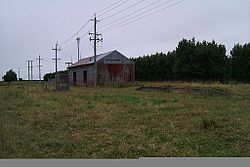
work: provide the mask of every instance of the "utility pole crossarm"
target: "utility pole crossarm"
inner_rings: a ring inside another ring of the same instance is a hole
[[[68,69],[72,64],[72,62],[65,62],[65,63],[67,66]]]
[[[58,59],[54,58],[51,60],[61,60],[61,58],[56,58]]]
[[[101,36],[103,34],[97,33],[96,36]],[[89,35],[94,35],[94,33],[89,32]],[[93,38],[93,40],[94,40],[94,39]]]

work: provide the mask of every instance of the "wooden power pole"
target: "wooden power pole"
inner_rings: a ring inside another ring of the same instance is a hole
[[[28,78],[29,82],[31,80],[33,80],[33,60],[28,60]]]
[[[57,83],[58,81],[57,82],[58,78],[58,60],[60,60],[60,58],[58,58],[58,51],[62,51],[61,50],[58,46],[58,41],[55,46],[56,47],[51,49],[54,51],[55,51],[55,58],[52,59],[55,61],[55,83],[57,87]]]
[[[28,60],[28,64],[27,68],[28,70],[27,69],[28,73],[28,82],[30,79],[30,60]]]
[[[80,61],[80,37],[77,37],[76,40],[77,40],[78,52],[78,61]]]
[[[22,69],[18,68],[18,81],[21,77],[21,70]]]
[[[97,22],[99,22],[99,20],[97,20],[96,15],[95,13],[94,19],[90,20],[94,22],[94,31],[93,33],[89,33],[89,35],[92,35],[92,38],[90,38],[90,41],[94,41],[94,83],[96,87],[97,83],[97,61],[96,63],[97,55],[97,43],[101,41],[103,41],[103,39],[101,38],[97,38],[97,37],[102,35],[98,33],[97,32]]]
[[[30,71],[31,75],[30,73],[31,79],[32,81],[33,79],[33,60],[30,60]]]
[[[42,68],[41,61],[42,59],[40,55],[39,55],[38,59],[37,57],[38,63],[39,75],[39,79],[41,82],[41,66]]]

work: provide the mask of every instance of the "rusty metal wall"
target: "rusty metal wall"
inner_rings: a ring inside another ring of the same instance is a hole
[[[133,82],[134,80],[134,65],[132,64],[108,64],[98,63],[97,65],[98,79],[98,83],[110,83],[114,82],[119,83],[125,82],[125,83],[129,82]]]

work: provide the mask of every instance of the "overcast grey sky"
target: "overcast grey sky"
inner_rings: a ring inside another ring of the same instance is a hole
[[[98,48],[98,53],[107,52],[113,50],[117,50],[128,57],[136,57],[157,52],[166,52],[175,49],[179,41],[185,38],[189,39],[193,37],[199,40],[205,40],[210,41],[214,39],[217,42],[226,45],[228,52],[236,42],[242,44],[250,42],[250,0],[187,0],[182,3],[156,14],[115,30],[103,33],[104,42],[102,46]],[[55,43],[64,41],[74,34],[94,13],[118,1],[119,0],[33,0],[0,0],[0,73],[1,79],[7,70],[12,69],[17,72],[18,68],[21,68],[21,77],[27,80],[27,59],[34,59],[34,79],[38,78],[37,58],[40,53],[43,58],[42,65],[42,74],[54,71],[54,63],[52,59],[55,53],[51,50]],[[69,61],[72,57],[74,63],[77,57],[76,43],[60,53],[59,69],[62,70],[66,69],[65,61]],[[145,0],[136,6],[108,20],[101,21],[98,25],[98,29],[102,29],[105,24],[109,24],[113,20],[118,19],[157,0]],[[81,45],[81,56],[82,58],[93,54],[93,48],[88,40],[89,36],[85,36],[82,40]],[[101,19],[114,14],[142,0],[131,0],[103,16]],[[79,35],[86,33],[94,24],[90,22],[87,27],[80,32]],[[161,9],[172,4],[178,0],[173,1],[156,9]],[[75,38],[61,47],[63,48],[69,46],[75,39]],[[168,0],[161,0],[155,6],[165,2]]]

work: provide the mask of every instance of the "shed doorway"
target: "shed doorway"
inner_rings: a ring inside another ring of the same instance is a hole
[[[76,85],[76,72],[73,72],[73,84]]]
[[[88,79],[87,75],[87,71],[83,71],[83,83],[86,84],[87,84],[87,77]]]

